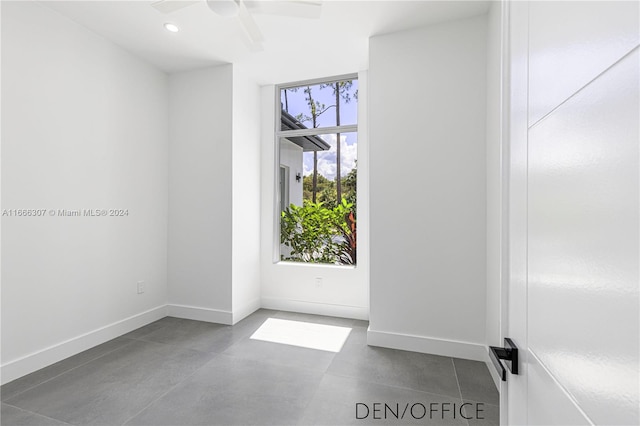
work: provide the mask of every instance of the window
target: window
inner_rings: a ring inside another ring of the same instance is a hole
[[[357,222],[357,118],[358,82],[355,75],[319,81],[282,85],[278,89],[280,107],[277,114],[276,139],[278,143],[277,163],[279,180],[277,199],[279,222],[279,260],[286,261],[343,265],[355,265],[357,258],[356,226]]]

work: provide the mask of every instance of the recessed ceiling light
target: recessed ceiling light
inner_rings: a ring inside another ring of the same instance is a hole
[[[174,32],[174,33],[179,31],[179,28],[174,24],[170,23],[166,23],[165,22],[164,27],[167,31]]]

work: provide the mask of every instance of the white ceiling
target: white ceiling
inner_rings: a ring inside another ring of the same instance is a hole
[[[380,1],[362,0],[356,1],[324,0],[320,19],[311,19],[269,15],[254,13],[253,17],[265,38],[262,51],[252,52],[237,18],[223,18],[210,11],[204,0],[170,14],[162,14],[151,6],[152,1],[141,0],[125,1],[68,1],[44,0],[40,2],[110,40],[161,69],[169,73],[228,63],[238,64],[261,84],[278,83],[350,73],[368,68],[368,40],[370,36],[400,31],[486,13],[490,2],[481,0],[471,1],[398,1],[392,0]],[[180,33],[170,33],[162,27],[166,21],[179,25]]]

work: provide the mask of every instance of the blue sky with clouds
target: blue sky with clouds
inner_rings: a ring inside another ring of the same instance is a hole
[[[320,89],[318,85],[311,86],[313,98],[330,108],[318,117],[318,127],[336,126],[336,121],[335,107],[329,107],[335,104],[335,96],[331,87]],[[332,146],[329,151],[318,151],[318,172],[332,181],[336,176],[336,151],[337,143],[335,134],[330,134],[319,136]],[[345,176],[355,167],[357,156],[357,133],[343,133],[341,137],[341,177]],[[349,92],[352,101],[348,103],[341,99],[340,110],[340,120],[342,125],[357,123],[357,101],[353,95],[358,88],[358,81],[353,79],[353,84]],[[310,116],[310,111],[305,98],[304,88],[300,88],[297,92],[287,91],[288,111],[291,115],[296,116],[301,113]],[[303,164],[305,176],[313,173],[313,152],[306,152],[304,156]],[[281,92],[281,99],[284,109],[285,103],[284,92]],[[307,121],[302,124],[308,127],[312,127],[311,121]]]

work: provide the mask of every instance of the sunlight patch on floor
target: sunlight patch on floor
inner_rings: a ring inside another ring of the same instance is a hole
[[[334,352],[339,352],[350,333],[351,328],[287,320],[272,318],[268,318],[251,337],[252,339],[284,344],[319,350]]]

